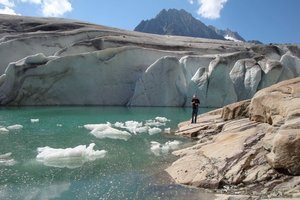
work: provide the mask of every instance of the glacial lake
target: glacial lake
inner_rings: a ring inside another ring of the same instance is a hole
[[[178,123],[190,119],[191,115],[191,108],[181,108],[149,107],[145,108],[105,107],[11,107],[0,109],[0,200],[60,199],[64,200],[85,199],[97,200],[134,199],[210,199],[210,194],[203,193],[198,189],[177,185],[170,180],[163,170],[177,158],[171,154],[173,149],[183,148],[193,143],[190,139],[170,135],[163,133],[176,130]],[[203,113],[209,109],[199,109]],[[122,138],[122,133],[126,133],[126,137]]]

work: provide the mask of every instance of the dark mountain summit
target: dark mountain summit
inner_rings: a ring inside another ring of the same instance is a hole
[[[213,30],[200,21],[196,19],[189,13],[182,9],[180,10],[175,9],[171,9],[167,10],[163,9],[154,19],[144,20],[133,30],[141,32],[158,34],[163,35],[174,35],[183,36],[196,37],[216,39],[224,39],[224,37],[218,34]]]

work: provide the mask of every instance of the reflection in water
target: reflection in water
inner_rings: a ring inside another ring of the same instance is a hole
[[[0,187],[0,199],[3,200],[43,200],[60,199],[63,193],[69,190],[69,189],[71,185],[70,183],[59,183],[57,184],[53,184],[46,186],[41,187],[40,185],[36,185],[34,186],[32,185],[29,187],[25,185],[21,185],[17,188],[11,188],[8,186],[4,186]]]
[[[185,199],[190,200],[211,200],[215,198],[215,196],[200,189],[193,187],[191,187],[180,185],[173,183],[169,175],[165,172],[161,172],[153,176],[145,178],[142,182],[143,183],[138,190],[137,197],[136,199],[151,200],[155,199],[172,200],[181,200]]]

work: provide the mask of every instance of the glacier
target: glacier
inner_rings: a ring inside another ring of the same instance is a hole
[[[201,107],[220,107],[238,101],[251,98],[259,90],[281,81],[300,76],[300,44],[276,44],[258,45],[249,43],[174,36],[162,36],[123,30],[71,20],[48,18],[38,18],[19,16],[10,16],[0,15],[0,27],[5,27],[0,33],[0,105],[13,106],[65,105],[144,106],[190,106],[191,97],[194,93],[201,99]],[[13,29],[16,24],[25,27],[22,29]]]

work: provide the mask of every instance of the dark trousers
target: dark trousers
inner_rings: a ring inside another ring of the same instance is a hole
[[[198,108],[193,108],[192,113],[192,123],[196,123],[197,119],[198,112]]]

